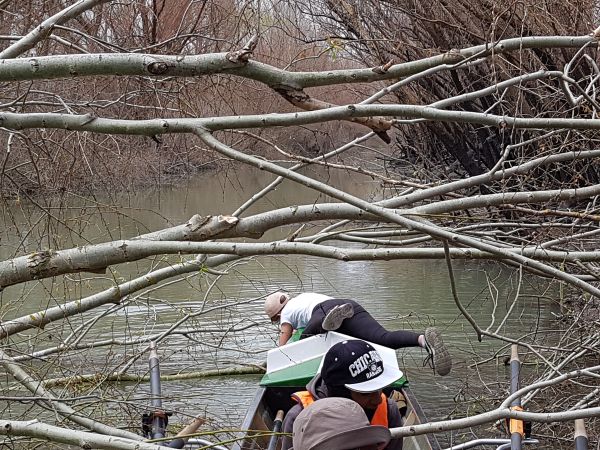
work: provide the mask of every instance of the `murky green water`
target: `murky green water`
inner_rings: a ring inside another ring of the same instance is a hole
[[[445,418],[455,409],[457,400],[477,413],[478,399],[486,394],[485,385],[495,390],[498,382],[508,386],[506,368],[493,362],[478,367],[471,364],[492,357],[501,344],[487,340],[480,344],[452,300],[445,261],[344,262],[297,256],[257,257],[219,268],[229,274],[222,277],[190,275],[143,295],[117,314],[89,322],[100,313],[96,311],[13,338],[13,346],[27,352],[52,347],[81,326],[87,327],[86,343],[110,338],[123,340],[161,332],[188,312],[209,311],[180,325],[195,332],[188,337],[176,334],[160,342],[161,366],[163,373],[211,369],[263,362],[266,351],[274,346],[276,330],[262,315],[262,301],[247,302],[279,287],[293,292],[316,291],[339,297],[355,298],[388,327],[421,330],[435,323],[443,332],[454,356],[454,370],[448,377],[434,377],[430,369],[421,367],[424,353],[416,348],[397,352],[413,388],[430,420]],[[0,253],[1,260],[35,250],[123,238],[185,222],[193,214],[228,214],[265,184],[263,172],[231,171],[202,176],[186,186],[119,196],[120,214],[116,214],[109,199],[70,199],[70,213],[61,216],[61,222],[49,221],[24,203],[5,210]],[[7,288],[0,296],[2,321],[91,294],[141,272],[180,261],[180,257],[168,257],[121,265],[104,275],[82,274]],[[215,427],[237,426],[254,393],[259,376],[164,382],[165,406],[176,412],[171,421],[176,424],[184,415],[205,412]],[[492,262],[454,262],[459,297],[485,329],[493,320],[495,330],[513,301],[519,287],[518,274]],[[523,277],[517,304],[501,332],[513,338],[537,331],[540,339],[548,339],[546,332],[554,327],[552,313],[559,288],[531,277]],[[57,376],[118,370],[121,363],[144,348],[139,343],[80,350],[58,360],[53,354],[44,360],[54,364],[35,363],[49,372],[37,376]],[[314,193],[286,182],[246,214],[277,207],[323,201]],[[130,414],[143,411],[149,386],[125,383],[111,388],[110,398],[128,395]],[[329,183],[341,186],[364,198],[377,198],[377,183],[332,174]],[[133,365],[132,372],[146,372],[146,354]],[[223,333],[215,329],[238,328],[248,324],[254,325],[242,331]],[[293,226],[267,237],[282,237],[297,229]],[[4,411],[19,417],[24,410],[14,406]],[[58,234],[58,243],[48,238],[49,233]],[[232,307],[222,307],[233,302],[246,302]],[[499,358],[509,353],[505,348]]]

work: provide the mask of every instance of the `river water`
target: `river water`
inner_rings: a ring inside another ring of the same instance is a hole
[[[274,346],[277,331],[262,314],[262,301],[257,298],[280,287],[291,292],[314,291],[337,297],[355,298],[387,327],[420,330],[433,324],[442,331],[454,357],[454,369],[448,377],[434,376],[430,369],[421,365],[425,354],[417,348],[398,351],[398,357],[423,408],[430,419],[445,419],[456,412],[480,413],[481,403],[500,387],[508,389],[508,372],[501,359],[510,352],[498,342],[478,342],[472,328],[459,312],[452,298],[445,261],[414,260],[381,262],[345,262],[300,256],[256,257],[218,269],[228,272],[226,276],[190,274],[177,281],[172,280],[136,299],[115,314],[100,319],[98,310],[15,338],[12,345],[23,352],[37,351],[56,345],[80,325],[90,324],[84,343],[110,338],[123,340],[160,332],[189,312],[208,311],[184,323],[182,327],[201,331],[187,336],[175,335],[162,341],[159,346],[162,374],[167,374],[262,363],[266,351]],[[244,169],[203,175],[184,185],[105,197],[68,199],[69,210],[63,210],[60,223],[46,218],[25,201],[4,210],[0,252],[1,260],[43,248],[67,247],[88,242],[95,243],[123,238],[185,222],[193,214],[229,214],[273,177],[261,172]],[[512,338],[535,332],[542,338],[553,328],[558,288],[532,277],[523,276],[494,262],[455,262],[454,267],[459,298],[484,328],[491,324],[494,331],[519,293],[519,299],[500,332]],[[175,412],[171,423],[187,421],[186,416],[204,413],[214,428],[236,428],[254,394],[259,376],[250,375],[163,382],[164,405]],[[7,288],[0,294],[2,321],[87,295],[155,268],[178,262],[179,256],[119,265],[105,275],[81,274]],[[144,346],[132,344],[81,350],[59,358],[52,355],[34,365],[37,371],[44,367],[46,378],[116,370]],[[122,383],[88,391],[119,402],[121,409],[136,418],[146,408],[149,388],[146,384]],[[251,214],[273,208],[327,200],[315,193],[286,182],[245,214]],[[379,186],[368,179],[358,180],[356,175],[330,173],[328,181],[366,199],[380,198]],[[4,408],[5,415],[32,418],[33,411],[12,404]],[[147,366],[145,354],[130,368],[133,373],[145,373]],[[298,227],[267,234],[265,239],[284,237]],[[48,212],[59,218],[58,202],[54,200]],[[246,326],[253,325],[239,332],[214,331]],[[481,365],[473,364],[489,358],[491,362]]]

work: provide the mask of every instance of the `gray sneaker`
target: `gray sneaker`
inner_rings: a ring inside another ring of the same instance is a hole
[[[322,328],[327,331],[333,331],[338,329],[342,324],[344,320],[352,317],[354,313],[353,305],[349,303],[344,304],[335,306],[329,311],[325,317],[322,322]]]
[[[450,373],[452,366],[452,360],[447,348],[443,342],[440,332],[434,327],[430,327],[425,330],[425,347],[428,353],[428,357],[424,360],[424,365],[429,364],[438,375],[444,376]]]

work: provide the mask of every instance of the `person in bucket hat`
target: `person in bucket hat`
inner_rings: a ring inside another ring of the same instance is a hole
[[[346,340],[333,345],[325,354],[320,372],[306,386],[307,390],[294,393],[291,398],[297,402],[286,414],[283,425],[283,432],[291,433],[296,429],[295,422],[303,411],[327,398],[344,398],[353,402],[363,410],[370,424],[387,428],[398,427],[402,425],[402,419],[398,406],[395,401],[385,395],[382,390],[401,378],[402,374],[397,366],[386,364],[377,350],[367,342],[360,340]],[[388,442],[385,446],[386,450],[402,450],[402,438]],[[282,450],[287,450],[293,445],[293,439],[286,435],[282,440]],[[337,412],[344,418],[347,411],[341,410]]]
[[[389,428],[378,425],[371,425],[365,413],[356,402],[345,398],[332,397],[323,399],[305,408],[298,416],[293,426],[293,450],[348,450],[357,449],[380,450],[386,447],[391,439]]]
[[[265,311],[273,323],[279,323],[280,332],[278,342],[281,347],[287,343],[295,330],[304,329],[300,339],[334,330],[355,338],[361,339],[393,349],[408,347],[420,347],[425,349],[428,355],[424,365],[429,363],[437,375],[445,376],[451,371],[452,361],[450,354],[444,343],[440,332],[434,327],[429,327],[421,334],[406,330],[388,331],[357,302],[350,299],[336,299],[325,295],[314,293],[304,293],[292,298],[289,294],[279,291],[265,297]]]

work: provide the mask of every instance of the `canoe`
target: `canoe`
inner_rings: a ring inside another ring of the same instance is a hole
[[[352,338],[341,333],[329,332],[329,333],[308,338],[279,347],[268,352],[266,373],[260,382],[259,387],[241,425],[242,434],[239,441],[233,445],[232,450],[259,450],[268,448],[270,437],[268,433],[273,427],[277,411],[281,410],[285,413],[295,404],[291,397],[292,393],[304,390],[306,385],[320,369],[323,357],[329,348],[338,342]],[[400,380],[385,390],[388,395],[394,390],[403,394],[404,398],[400,398],[398,402],[404,417],[404,425],[413,425],[427,422],[426,418],[408,385],[407,379],[403,375]],[[440,450],[440,445],[432,434],[404,438],[403,450]],[[386,364],[398,366],[395,350],[375,344],[370,343],[380,354]]]

